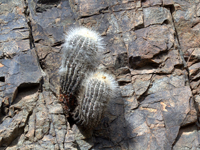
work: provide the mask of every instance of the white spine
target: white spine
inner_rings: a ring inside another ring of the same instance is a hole
[[[95,69],[100,62],[99,62],[103,48],[102,39],[99,34],[94,31],[91,30],[84,27],[81,27],[70,30],[66,36],[64,45],[62,46],[63,54],[62,63],[59,71],[60,75],[60,79],[61,91],[65,94],[72,94],[72,95],[77,91],[79,86],[84,78],[86,73],[90,71]]]
[[[78,123],[88,128],[93,127],[95,127],[99,122],[100,121],[103,114],[104,108],[110,99],[115,97],[117,94],[118,89],[118,85],[114,78],[109,74],[102,72],[96,71],[98,72],[93,73],[83,82],[84,90],[79,94],[78,101],[78,105],[74,112],[73,118]]]

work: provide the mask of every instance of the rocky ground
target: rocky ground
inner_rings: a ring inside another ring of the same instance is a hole
[[[200,149],[199,117],[200,101],[200,0],[91,0],[0,0],[0,149],[4,150],[53,149],[68,149],[95,150],[99,149],[128,150],[193,150]],[[121,96],[116,99],[110,101],[101,122],[92,132],[85,134],[71,119],[67,119],[57,96],[57,92],[59,85],[59,79],[58,70],[61,63],[62,52],[61,47],[64,41],[64,35],[69,28],[82,25],[98,31],[104,39],[106,46],[101,64],[115,75],[120,87]]]

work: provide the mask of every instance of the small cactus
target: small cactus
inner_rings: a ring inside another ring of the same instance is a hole
[[[103,48],[102,39],[99,34],[94,31],[91,30],[84,27],[80,27],[78,28],[72,29],[66,36],[64,45],[63,46],[63,53],[62,64],[59,71],[60,75],[60,83],[61,87],[60,91],[64,94],[69,95],[74,95],[76,91],[80,90],[78,88],[87,73],[88,72],[94,69],[99,63],[99,57]]]
[[[73,117],[76,122],[77,123],[82,125],[86,127],[87,128],[92,128],[96,126],[99,122],[102,117],[104,109],[104,108],[110,99],[115,97],[117,93],[118,85],[115,80],[110,74],[98,71],[96,72],[91,74],[83,83],[83,89],[79,95],[78,100],[78,105],[74,111],[73,116]]]

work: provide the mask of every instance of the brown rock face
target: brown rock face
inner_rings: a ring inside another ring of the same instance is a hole
[[[94,150],[98,149],[129,150],[195,150],[200,148],[199,118],[200,98],[200,0],[194,0],[114,0],[110,1],[104,0],[22,0],[0,0],[0,7],[0,149],[11,150],[20,149],[24,150],[33,149],[69,149],[73,150],[78,149],[84,150],[89,149]],[[62,53],[61,48],[69,29],[78,26],[84,26],[99,32],[104,39],[105,47],[100,67],[114,74],[119,85],[119,97],[110,100],[105,110],[104,115],[97,127],[91,131],[87,130],[76,124],[58,98],[59,80],[58,71],[61,63]]]

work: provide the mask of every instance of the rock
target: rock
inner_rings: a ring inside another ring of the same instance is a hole
[[[174,3],[174,1],[172,0],[163,0],[163,4],[164,6],[173,5]]]
[[[116,76],[122,75],[130,73],[130,69],[127,67],[122,67],[116,70]]]
[[[100,11],[105,10],[106,10],[109,5],[109,4],[113,2],[110,2],[110,3],[106,1],[105,0],[101,2],[99,1],[100,2],[96,2],[92,0],[88,1],[80,0],[70,0],[70,2],[73,6],[77,6],[75,7],[73,7],[75,12],[77,13],[79,17],[90,16],[97,14],[101,13],[100,12]],[[114,0],[113,3],[117,3],[118,2]]]
[[[129,74],[125,74],[127,75],[122,75],[117,77],[117,80],[119,84],[121,84],[128,83],[132,81],[131,79],[131,75]]]
[[[196,12],[198,12],[197,5],[198,7],[198,2],[195,2],[195,1],[191,3],[184,1],[180,1],[174,0],[175,5],[175,11],[173,12],[173,16],[175,25],[179,39],[180,45],[183,52],[184,53],[189,49],[198,47],[200,43],[199,42],[200,35],[199,32],[199,21],[200,21],[198,17],[196,17]],[[180,8],[183,8],[181,11]]]
[[[7,146],[16,138],[18,134],[22,134],[23,130],[22,130],[25,125],[28,118],[29,113],[24,109],[23,111],[19,111],[21,112],[17,114],[12,118],[6,118],[1,125],[0,134],[2,138],[0,144],[0,146]],[[17,124],[18,126],[15,125]]]
[[[190,103],[190,110],[185,119],[181,125],[182,126],[188,126],[186,125],[191,124],[197,122],[197,110],[195,108],[194,102],[191,98]]]
[[[119,2],[115,5],[111,6],[111,10],[115,12],[126,10],[134,9],[140,7],[141,7],[141,2],[140,1],[134,2],[136,1],[131,1],[127,0],[129,1],[117,1]]]
[[[189,67],[190,79],[191,84],[191,88],[194,90],[194,94],[199,94],[199,87],[200,89],[199,84],[199,80],[198,80],[200,75],[199,72],[199,67],[200,63],[198,62],[196,63],[195,63]]]
[[[1,9],[0,17],[1,29],[0,48],[1,54],[0,56],[1,58],[6,57],[11,57],[11,58],[17,54],[18,53],[30,49],[29,40],[29,29],[25,15],[23,14],[24,8],[25,7],[23,1],[21,0],[17,0],[14,4],[12,1],[6,2],[1,2],[0,11]]]
[[[178,136],[178,139],[175,144],[173,148],[174,150],[185,149],[198,149],[199,145],[199,141],[198,143],[199,137],[199,132],[196,127],[195,125],[191,125],[193,126],[182,128],[181,127],[180,132]]]
[[[185,53],[184,58],[187,60],[188,64],[187,64],[189,67],[193,64],[199,61],[200,55],[200,49],[198,48],[192,48],[188,49]]]
[[[150,85],[151,81],[151,79],[152,75],[150,74],[148,75],[137,75],[132,77],[133,87],[137,98],[144,94],[147,90]]]
[[[59,79],[58,74],[58,70],[60,66],[61,62],[61,55],[60,51],[61,47],[60,45],[64,42],[64,34],[66,30],[70,28],[70,27],[75,21],[74,15],[70,7],[69,2],[66,1],[60,2],[56,4],[52,3],[51,7],[46,10],[43,10],[41,14],[40,10],[39,12],[35,8],[38,4],[37,2],[29,0],[27,5],[29,9],[30,13],[29,17],[31,21],[33,39],[34,39],[35,48],[37,52],[39,59],[41,62],[41,66],[43,69],[48,75],[51,87],[53,87],[52,91],[56,92],[58,89]],[[49,6],[48,4],[44,3],[43,3],[39,6],[42,7]]]
[[[193,76],[197,74],[198,74],[198,70],[199,70],[200,63],[195,63],[195,64],[189,67],[189,72],[191,77],[193,77],[194,80],[195,78]]]
[[[122,32],[127,31],[131,31],[129,30],[140,28],[142,26],[144,26],[143,13],[143,11],[135,11],[133,8],[132,10],[128,10],[124,11],[115,12],[115,15],[117,19],[118,24],[120,27],[120,29]]]
[[[133,96],[129,98],[126,98],[124,103],[126,107],[129,107],[125,110],[130,110],[130,111],[138,107],[138,105],[139,105],[136,97],[134,96]]]
[[[116,150],[127,149],[157,149],[161,150],[182,149],[198,149],[199,144],[198,135],[200,101],[199,64],[199,49],[200,1],[158,0],[135,1],[131,0],[116,1],[74,0],[67,1],[25,0],[6,1],[2,0],[0,4],[0,90],[0,149],[12,150],[17,149],[25,150],[30,149],[72,149],[111,149]],[[88,131],[84,130],[81,125],[75,124],[70,114],[59,100],[58,96],[59,82],[58,70],[61,64],[62,52],[62,45],[70,29],[77,26],[84,26],[98,32],[103,37],[105,48],[102,55],[101,64],[98,68],[114,74],[119,84],[119,90],[117,97],[108,102],[100,122],[94,130]]]
[[[1,81],[6,84],[0,87],[5,89],[4,92],[3,97],[8,97],[11,104],[13,102],[17,93],[17,88],[20,86],[27,86],[27,83],[31,84],[32,83],[38,83],[41,78],[41,71],[37,61],[37,57],[35,53],[34,49],[30,50],[29,37],[30,30],[25,16],[23,13],[25,7],[23,1],[17,0],[15,3],[11,2],[5,3],[7,2],[2,2],[0,7],[1,11],[0,18],[0,22],[2,22],[0,44],[1,58],[10,58],[8,59],[2,59],[0,63],[2,64],[0,68],[1,72]],[[30,76],[30,74],[34,74],[34,76]]]
[[[70,149],[74,150],[77,149],[76,144],[74,144],[75,140],[74,134],[73,131],[69,130],[68,129],[67,135],[66,133],[64,148],[66,149]]]
[[[151,60],[154,56],[159,54],[160,53],[165,51],[170,50],[173,45],[174,41],[174,31],[169,29],[168,27],[164,25],[162,26],[155,25],[147,28],[140,29],[135,31],[135,33],[130,33],[128,38],[127,36],[126,38],[126,42],[129,42],[128,46],[128,50],[129,64],[131,68],[140,68],[144,66],[146,67],[149,66],[148,68],[153,69],[151,68],[156,68],[158,67],[160,63],[155,62]],[[167,35],[166,36],[166,38],[163,38],[163,34]]]
[[[155,146],[161,149],[171,149],[170,146],[175,140],[182,122],[185,119],[186,115],[189,111],[189,100],[191,96],[191,92],[189,87],[182,87],[180,88],[175,88],[172,90],[157,93],[148,95],[141,103],[141,106],[132,113],[126,115],[126,120],[129,124],[128,129],[128,135],[132,140],[129,141],[129,148],[134,145],[136,149],[145,149],[148,147]],[[172,116],[176,116],[177,120],[175,122],[172,120]],[[182,93],[190,92],[187,98]],[[162,139],[159,137],[163,137]],[[151,142],[147,142],[150,140]]]
[[[123,97],[132,96],[134,91],[133,86],[131,83],[124,86],[119,87],[121,88],[121,93]]]
[[[182,87],[184,86],[186,81],[185,82],[183,74],[182,76],[174,76],[170,75],[172,76],[165,76],[167,77],[159,76],[154,76],[152,84],[153,85],[149,88],[148,93],[149,94],[155,93],[161,91],[170,90],[174,88],[174,87],[177,88]]]
[[[150,25],[161,24],[168,24],[170,23],[171,25],[172,21],[172,18],[170,12],[171,11],[163,7],[147,7],[149,8],[145,8],[143,9],[144,15],[144,26],[146,27]]]
[[[5,79],[5,83],[6,83],[4,95],[5,96],[9,98],[10,103],[14,102],[14,100],[17,94],[17,90],[19,90],[19,86],[21,88],[26,87],[30,87],[32,83],[34,85],[39,85],[40,81],[42,77],[42,74],[40,66],[39,66],[37,61],[37,57],[35,53],[34,48],[33,50],[29,50],[25,53],[21,53],[13,58],[13,61],[11,61],[7,59],[3,60],[2,63],[5,66],[1,68],[0,69],[3,70],[7,70],[7,71],[6,75],[2,70],[3,76]],[[10,66],[9,68],[7,67]]]
[[[13,112],[11,116],[8,113],[8,116],[3,119],[5,119],[1,125],[2,129],[0,132],[0,134],[2,138],[2,143],[0,143],[0,145],[4,146],[9,145],[12,141],[12,140],[16,138],[19,133],[20,136],[23,132],[23,130],[22,130],[25,126],[27,121],[29,118],[29,116],[33,110],[34,109],[38,94],[37,93],[37,87],[33,88],[34,87],[24,90],[22,91],[24,92],[18,91],[17,97],[16,95],[14,106],[13,104],[9,109],[11,109],[12,107]],[[33,121],[32,124],[34,123]],[[16,125],[17,123],[17,127]],[[10,114],[10,111],[9,112]],[[9,116],[11,117],[8,117]],[[9,123],[10,122],[12,123]],[[30,126],[31,128],[31,125]]]

